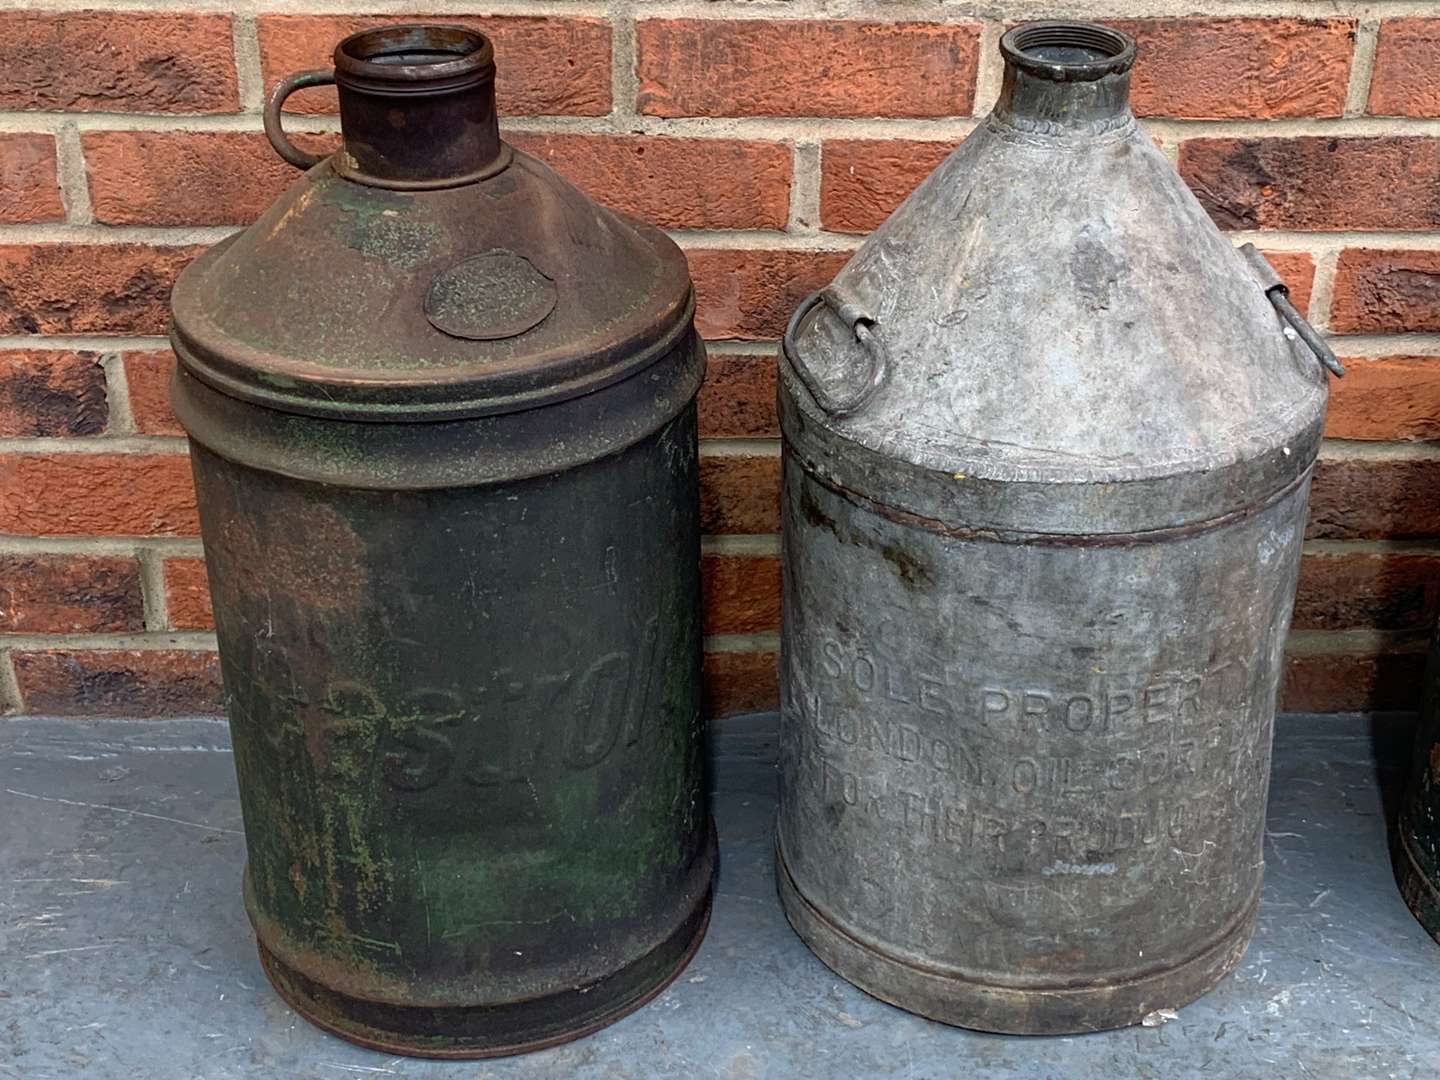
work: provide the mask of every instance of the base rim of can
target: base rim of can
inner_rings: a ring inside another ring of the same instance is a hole
[[[949,976],[907,964],[864,945],[830,920],[801,893],[777,844],[775,857],[777,889],[788,922],[808,948],[836,974],[871,996],[912,1013],[953,1026],[999,1034],[1028,1035],[1083,1034],[1137,1025],[1148,1014],[1160,1008],[1179,1008],[1194,1001],[1220,982],[1240,962],[1253,934],[1258,917],[1258,895],[1229,932],[1177,966],[1131,980],[1068,988],[1020,988]]]
[[[1408,822],[1402,817],[1396,828],[1392,858],[1393,870],[1402,900],[1425,932],[1440,942],[1440,882],[1431,879],[1420,865],[1410,844]]]
[[[561,1045],[595,1033],[643,1007],[660,994],[685,970],[703,941],[710,922],[714,892],[713,880],[697,904],[671,935],[644,955],[587,989],[603,1002],[605,989],[631,980],[658,956],[674,955],[659,977],[642,982],[638,989],[619,993],[615,1002],[591,1011],[576,1026],[555,1030],[533,1037],[515,1037],[525,1029],[521,1017],[527,1013],[543,1017],[546,1009],[567,995],[562,993],[529,999],[516,1005],[461,1007],[452,1011],[478,1018],[488,1013],[500,1017],[496,1035],[456,1036],[454,1043],[446,1046],[444,1033],[426,1037],[412,1031],[379,1027],[352,1020],[319,1003],[317,995],[359,1004],[358,1000],[326,990],[286,964],[256,939],[262,970],[275,991],[298,1015],[322,1030],[369,1049],[412,1057],[439,1059],[480,1059],[513,1056]],[[414,1014],[419,1028],[439,1010],[426,1006],[392,1007],[388,1010],[397,1015]],[[712,861],[715,838],[712,830],[710,838]]]

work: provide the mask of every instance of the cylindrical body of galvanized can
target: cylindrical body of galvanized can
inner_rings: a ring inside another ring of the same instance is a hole
[[[1005,78],[996,110],[863,245],[832,283],[799,309],[786,335],[780,394],[784,447],[781,803],[777,879],[789,921],[828,965],[874,995],[944,1022],[1015,1034],[1077,1032],[1121,1026],[1195,998],[1238,962],[1255,924],[1274,706],[1327,390],[1322,365],[1298,335],[1313,336],[1262,259],[1236,254],[1131,116],[1126,99],[1134,42],[1104,27],[1068,23],[1027,25],[1004,36]]]
[[[694,953],[707,923],[715,853],[702,779],[696,410],[704,359],[684,257],[659,231],[598,207],[546,167],[498,139],[490,42],[465,28],[420,26],[361,32],[338,45],[334,70],[291,77],[272,96],[266,127],[283,157],[310,170],[249,229],[202,255],[181,277],[173,293],[174,407],[189,434],[246,830],[245,900],[271,982],[307,1018],[357,1042],[402,1053],[464,1057],[518,1052],[573,1038],[618,1018],[659,992]],[[340,88],[343,149],[321,161],[289,143],[280,127],[280,102],[295,88],[333,80]]]
[[[1394,868],[1403,898],[1425,930],[1440,943],[1440,626],[1438,624],[1431,643],[1426,671],[1411,774],[1394,836]]]

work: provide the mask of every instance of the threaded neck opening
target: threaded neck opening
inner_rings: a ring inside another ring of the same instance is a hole
[[[1091,81],[1129,71],[1135,60],[1137,49],[1134,40],[1122,32],[1096,24],[1067,21],[1028,23],[1011,30],[1002,37],[1000,47],[1006,63],[1036,77],[1059,82]]]
[[[479,32],[460,26],[437,24],[412,24],[381,27],[352,34],[337,45],[333,59],[339,81],[361,90],[368,89],[386,93],[427,92],[455,88],[494,77],[494,51],[489,39]]]
[[[381,26],[348,36],[335,49],[334,60],[344,146],[335,166],[348,179],[383,187],[422,189],[468,183],[491,175],[509,161],[500,141],[495,96],[493,47],[487,37],[466,27],[438,24]]]

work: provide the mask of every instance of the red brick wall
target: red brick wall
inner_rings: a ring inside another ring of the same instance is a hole
[[[1197,0],[1184,18],[1174,0],[1080,0],[1066,5],[924,0],[894,7],[851,0],[796,0],[783,6],[694,0],[501,0],[473,5],[447,0],[444,19],[472,22],[494,35],[507,133],[603,200],[667,227],[689,253],[712,357],[702,403],[707,662],[717,712],[772,706],[778,602],[774,342],[788,314],[987,110],[997,90],[999,20],[1048,14],[1108,16],[1141,38],[1135,108],[1221,226],[1265,249],[1351,368],[1336,390],[1315,492],[1283,701],[1291,708],[1405,707],[1414,703],[1423,635],[1440,583],[1440,315],[1440,4],[1286,0]],[[374,20],[360,1],[250,0],[243,11],[159,11],[125,0],[90,11],[73,4],[0,13],[0,706],[7,711],[161,713],[216,709],[219,682],[184,442],[167,407],[166,289],[189,257],[257,214],[292,177],[259,134],[262,92],[286,71],[320,65],[337,36]],[[333,98],[318,89],[298,96],[291,126],[321,144],[334,138]]]

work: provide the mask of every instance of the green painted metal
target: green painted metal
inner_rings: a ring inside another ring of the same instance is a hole
[[[308,1019],[366,1045],[429,1056],[484,1056],[541,1047],[595,1030],[648,1000],[682,968],[705,932],[715,855],[703,780],[696,407],[704,362],[683,255],[660,232],[599,208],[537,161],[469,131],[452,113],[495,119],[489,44],[475,32],[420,27],[356,34],[336,50],[342,109],[347,148],[363,132],[368,166],[358,174],[341,154],[316,165],[249,229],[197,259],[174,289],[175,408],[190,437],[246,830],[245,901],[271,982]],[[455,183],[414,187],[427,159],[384,151],[383,139],[405,140],[458,130],[486,160],[436,151]],[[385,186],[379,171],[407,160],[407,186]],[[349,86],[351,66],[383,70]]]

